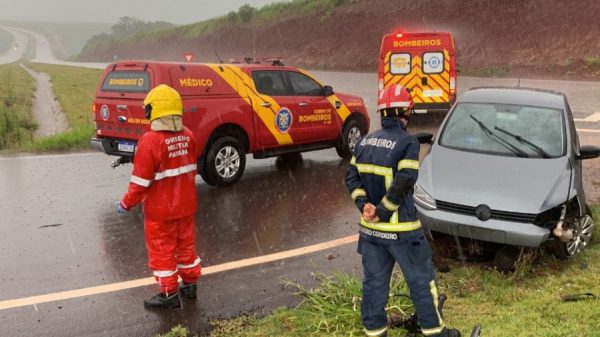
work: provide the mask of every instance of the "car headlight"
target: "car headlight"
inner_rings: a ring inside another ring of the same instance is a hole
[[[422,207],[433,210],[437,209],[437,206],[434,198],[432,197],[423,189],[417,184],[415,184],[413,198],[416,203]]]

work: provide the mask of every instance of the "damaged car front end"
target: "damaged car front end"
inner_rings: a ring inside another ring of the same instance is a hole
[[[571,112],[565,96],[556,92],[517,88],[476,88],[466,92],[448,114],[441,126],[435,141],[421,165],[419,176],[413,197],[422,223],[427,229],[460,237],[514,246],[537,247],[550,244],[559,257],[567,258],[575,255],[588,245],[593,231],[594,223],[586,203],[582,180],[581,160],[600,156],[600,148],[593,146],[580,146]]]

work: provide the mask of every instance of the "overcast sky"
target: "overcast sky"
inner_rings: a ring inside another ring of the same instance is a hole
[[[16,0],[0,0],[0,20],[19,21],[81,22],[116,23],[121,16],[132,16],[145,21],[165,21],[177,24],[185,24],[200,21],[218,16],[224,15],[233,10],[237,10],[241,6],[247,3],[258,8],[274,2],[287,2],[285,0],[159,0]]]

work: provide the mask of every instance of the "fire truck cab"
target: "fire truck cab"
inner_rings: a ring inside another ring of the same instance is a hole
[[[179,92],[182,98],[184,110],[183,119],[184,125],[194,133],[199,147],[203,149],[198,162],[198,170],[203,179],[209,184],[217,186],[231,185],[239,180],[245,167],[247,153],[252,153],[256,159],[334,147],[342,158],[351,156],[353,148],[360,137],[368,132],[370,122],[364,102],[361,97],[334,92],[330,86],[324,85],[306,71],[274,62],[270,64],[221,64],[175,63],[148,61],[125,61],[109,65],[104,72],[97,89],[93,107],[96,132],[91,141],[93,147],[109,155],[120,156],[113,165],[133,160],[136,143],[142,134],[150,129],[150,121],[145,118],[143,101],[149,90],[160,84],[167,84]]]
[[[431,32],[407,33],[399,31],[385,35],[382,41],[378,65],[378,85],[379,93],[392,84],[397,83],[408,88],[411,92],[415,105],[415,112],[447,111],[455,101],[456,95],[457,66],[455,60],[455,47],[452,35],[448,32]]]

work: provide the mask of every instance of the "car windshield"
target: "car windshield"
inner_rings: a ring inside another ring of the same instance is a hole
[[[440,138],[440,145],[451,148],[465,151],[535,158],[547,158],[563,156],[565,150],[565,139],[563,114],[561,110],[542,107],[487,103],[458,103],[445,126]]]

